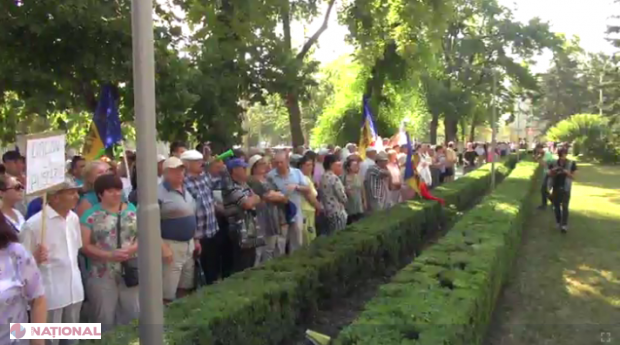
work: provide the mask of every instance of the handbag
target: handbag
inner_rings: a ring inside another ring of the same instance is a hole
[[[201,263],[199,259],[195,259],[195,273],[194,271],[195,277],[195,285],[196,289],[199,289],[207,285],[207,280],[202,267]]]
[[[121,263],[121,275],[127,287],[131,288],[139,285],[139,277],[138,258],[131,258]],[[117,249],[121,249],[121,225],[122,203],[119,212],[117,219],[116,227],[117,233]]]

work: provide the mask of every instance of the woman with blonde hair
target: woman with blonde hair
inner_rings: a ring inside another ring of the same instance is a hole
[[[77,215],[80,217],[89,209],[99,203],[98,198],[94,190],[94,184],[96,179],[100,176],[111,173],[111,167],[108,163],[101,161],[89,161],[83,169],[82,178],[84,184],[82,188],[82,194],[78,203],[76,210]]]

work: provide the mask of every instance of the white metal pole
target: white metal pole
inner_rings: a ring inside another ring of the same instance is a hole
[[[152,19],[152,0],[132,0],[133,68],[137,148],[138,197],[140,204],[138,212],[139,254],[138,252],[139,272],[140,320],[139,324],[140,344],[145,345],[163,345],[163,322],[162,263],[159,206],[157,200],[157,185],[155,97],[153,24]]]
[[[495,163],[496,159],[495,155],[496,143],[496,119],[497,97],[496,93],[497,85],[496,86],[497,81],[495,71],[492,71],[493,83],[493,96],[492,119],[491,123],[492,127],[492,141],[491,145],[492,155],[491,153],[492,160],[491,167],[492,171],[491,180],[491,189],[495,189]]]

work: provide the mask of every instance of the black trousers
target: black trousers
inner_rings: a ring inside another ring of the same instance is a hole
[[[547,206],[548,202],[549,194],[548,185],[547,187],[549,177],[546,174],[545,177],[543,179],[541,187],[541,206]]]
[[[356,222],[360,220],[364,217],[364,214],[362,213],[358,214],[356,214],[348,215],[347,220],[347,225],[349,225]]]
[[[225,219],[218,218],[219,231],[212,238],[203,238],[201,241],[202,250],[200,260],[206,279],[207,284],[210,285],[220,279],[224,279],[233,273],[234,257],[234,250],[232,242],[228,234],[228,225]]]
[[[570,192],[565,191],[561,189],[556,190],[554,189],[552,196],[554,210],[556,221],[556,223],[562,226],[567,226],[569,213]]]

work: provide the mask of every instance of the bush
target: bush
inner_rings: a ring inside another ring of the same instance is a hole
[[[573,154],[578,155],[583,154],[588,158],[592,158],[607,163],[616,163],[620,161],[620,151],[617,138],[620,134],[620,128],[613,126],[613,121],[610,122],[608,118],[599,115],[591,114],[576,114],[565,120],[561,121],[547,131],[546,135],[550,140],[572,143]]]
[[[480,204],[461,218],[448,234],[395,276],[390,283],[381,287],[377,296],[367,304],[365,310],[355,322],[342,331],[336,341],[337,345],[390,345],[394,344],[429,345],[447,344],[456,345],[473,345],[482,343],[502,285],[506,279],[520,243],[521,230],[531,210],[530,197],[538,185],[537,178],[541,175],[537,163],[523,162],[518,165],[501,185]]]
[[[421,248],[426,238],[437,230],[454,215],[454,211],[469,206],[488,190],[491,176],[490,164],[483,167],[454,182],[435,190],[435,195],[444,198],[452,208],[448,211],[435,202],[410,201],[364,219],[329,237],[318,237],[311,246],[302,249],[289,256],[273,260],[260,267],[236,274],[218,284],[207,287],[170,305],[165,311],[166,345],[200,344],[205,345],[275,345],[288,337],[297,329],[297,325],[312,315],[321,304],[342,296],[369,277],[382,274],[387,267],[404,264],[404,259]],[[137,340],[137,325],[119,327],[98,341],[97,345],[125,345]],[[496,171],[497,182],[501,181],[515,164],[516,156],[510,156],[503,164],[498,164]]]

